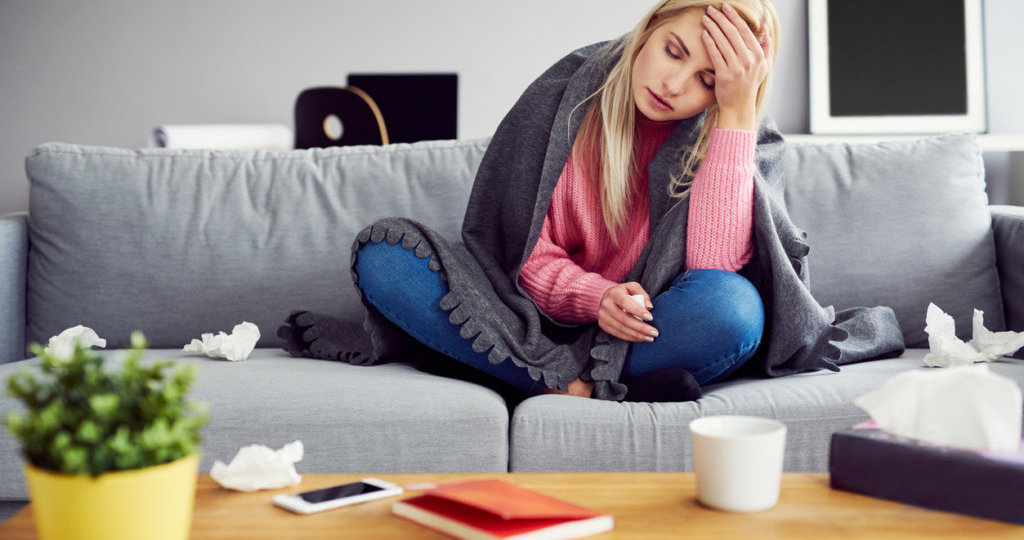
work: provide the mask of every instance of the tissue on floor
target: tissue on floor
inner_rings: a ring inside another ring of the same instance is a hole
[[[232,361],[239,361],[247,359],[254,349],[256,344],[260,337],[258,326],[248,322],[242,322],[234,327],[230,335],[221,332],[216,335],[209,333],[202,334],[202,340],[194,339],[182,349],[186,352],[204,354],[212,358],[222,358]]]
[[[894,376],[881,387],[856,399],[855,404],[868,412],[879,428],[894,434],[942,445],[1010,452],[1017,450],[1021,442],[1022,408],[1024,404],[1021,391],[1016,382],[1006,377],[990,372],[987,365],[957,367],[947,370],[913,370]]]
[[[73,354],[76,341],[86,348],[97,346],[95,347],[106,348],[106,340],[98,336],[94,329],[78,325],[67,329],[56,336],[50,338],[44,352],[48,354],[52,354],[57,357],[64,360],[69,360]]]
[[[1004,356],[1012,355],[1024,345],[1024,333],[1014,332],[993,332],[984,327],[983,320],[984,315],[982,311],[974,310],[973,319],[973,339],[967,344],[955,335],[955,324],[954,319],[931,302],[927,309],[925,330],[928,334],[930,352],[923,358],[924,364],[933,367],[949,367],[971,365],[977,362],[995,361]]]
[[[275,489],[298,484],[302,477],[297,473],[294,464],[303,458],[303,445],[301,441],[295,441],[276,451],[264,445],[252,445],[241,448],[228,465],[216,460],[211,469],[210,476],[221,486],[230,489],[249,492],[264,489]]]

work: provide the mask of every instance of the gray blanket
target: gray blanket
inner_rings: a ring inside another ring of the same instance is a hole
[[[359,281],[354,269],[358,248],[367,242],[399,242],[422,257],[432,256],[431,267],[442,272],[451,290],[440,304],[477,352],[488,351],[490,362],[510,361],[527,369],[534,379],[563,390],[577,377],[595,382],[593,397],[621,401],[627,388],[618,380],[631,344],[601,331],[597,324],[565,325],[546,317],[518,285],[518,274],[536,242],[557,180],[564,167],[586,106],[576,107],[595,91],[620,53],[618,41],[578,49],[555,64],[532,84],[500,124],[480,165],[465,215],[462,243],[450,241],[422,224],[403,218],[381,219],[360,232],[352,247],[353,280]],[[903,351],[902,336],[893,312],[887,308],[858,308],[839,312],[820,306],[809,293],[805,235],[791,223],[784,204],[782,171],[783,139],[768,121],[759,129],[754,197],[755,255],[742,272],[761,292],[766,311],[766,328],[761,347],[751,362],[761,374],[777,376],[822,369],[838,370],[838,365],[899,354]],[[669,198],[666,188],[672,174],[679,173],[683,154],[690,149],[703,122],[703,115],[682,121],[650,163],[650,240],[626,280],[639,282],[653,297],[664,290],[684,268],[688,201]],[[420,347],[363,299],[368,313],[363,326],[372,342],[372,351],[343,355],[348,362],[364,364],[411,357]]]

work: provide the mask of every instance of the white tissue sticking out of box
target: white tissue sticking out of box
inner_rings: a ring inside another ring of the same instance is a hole
[[[301,441],[295,441],[275,451],[264,445],[252,445],[241,448],[228,465],[216,460],[211,469],[210,476],[221,486],[230,489],[249,492],[264,489],[275,489],[295,485],[301,481],[301,477],[296,471],[294,464],[303,458],[303,445]]]
[[[209,333],[202,334],[202,340],[194,339],[182,349],[186,352],[204,354],[212,358],[222,358],[232,361],[239,361],[247,359],[254,349],[260,335],[259,329],[254,323],[242,322],[234,327],[230,335],[221,332],[216,335]]]
[[[973,339],[967,344],[955,335],[955,323],[952,317],[944,312],[932,302],[927,309],[925,330],[928,334],[930,351],[923,359],[924,364],[933,367],[949,367],[971,365],[977,362],[995,361],[1004,356],[1012,355],[1024,345],[1024,333],[1014,332],[992,332],[983,326],[984,315],[982,311],[974,310],[973,317]]]
[[[896,375],[879,388],[856,399],[855,404],[868,412],[879,428],[894,434],[943,445],[1011,452],[1017,450],[1021,442],[1022,408],[1024,404],[1021,391],[1016,382],[1006,377],[990,372],[988,365],[954,367],[948,370],[913,370]]]
[[[70,359],[73,355],[76,342],[87,348],[97,346],[95,347],[106,348],[106,340],[99,337],[93,329],[78,325],[67,329],[56,336],[50,337],[47,347],[43,350],[47,354],[51,354],[65,361]]]

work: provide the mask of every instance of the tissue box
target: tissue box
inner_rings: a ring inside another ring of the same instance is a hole
[[[1019,450],[1014,453],[998,453],[941,446],[891,434],[876,428],[855,428],[835,432],[832,436],[830,454],[830,487],[933,509],[1024,524],[1024,453]]]

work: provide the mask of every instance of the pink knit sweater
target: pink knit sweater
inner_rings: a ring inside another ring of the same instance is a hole
[[[619,247],[614,245],[604,223],[598,189],[585,176],[580,166],[570,157],[558,181],[537,243],[520,273],[519,282],[524,291],[534,299],[542,311],[554,319],[569,323],[585,323],[597,320],[601,297],[607,289],[622,282],[638,259],[649,238],[648,177],[647,165],[676,126],[677,122],[653,122],[639,115],[637,129],[638,139],[634,152],[642,168],[634,173],[635,195],[629,202],[627,223],[619,236]],[[690,194],[687,235],[686,268],[709,268],[737,271],[752,255],[751,231],[755,132],[715,129],[712,133],[707,154],[694,179]]]

